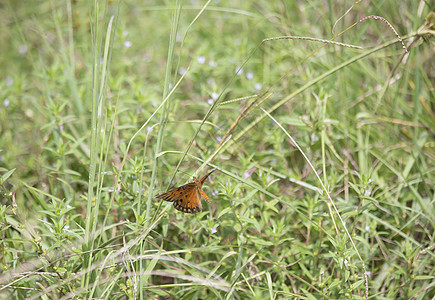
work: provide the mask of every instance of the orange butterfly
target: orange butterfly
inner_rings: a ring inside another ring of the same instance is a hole
[[[182,212],[187,213],[196,213],[202,211],[201,194],[207,202],[211,202],[209,198],[202,189],[203,184],[210,174],[214,172],[217,169],[213,169],[207,174],[199,179],[193,176],[193,182],[192,182],[171,190],[165,193],[155,196],[155,198],[160,199],[171,202],[175,202],[173,203],[174,208]]]

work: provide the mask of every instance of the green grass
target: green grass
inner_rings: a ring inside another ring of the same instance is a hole
[[[0,42],[2,46],[0,82],[0,299],[106,298],[115,299],[381,299],[430,299],[435,297],[435,168],[434,26],[424,18],[434,9],[429,2],[392,0],[356,4],[346,15],[351,2],[339,1],[171,1],[149,4],[142,1],[29,1],[4,1],[0,6]],[[171,203],[155,200],[154,195],[190,181],[213,167],[217,168],[203,188],[211,200],[198,215],[184,214],[174,209]],[[383,20],[370,19],[354,24],[367,15],[384,17],[409,47],[406,56],[399,39]]]

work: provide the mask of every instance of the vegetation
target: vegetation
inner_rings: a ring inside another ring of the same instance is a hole
[[[2,46],[0,84],[0,298],[23,299],[91,298],[128,299],[429,299],[435,297],[435,177],[434,16],[430,1],[405,1],[357,2],[350,8],[350,1],[180,1],[48,1],[4,1],[0,5]],[[172,203],[154,199],[156,195],[206,173],[213,168],[217,168],[202,187],[212,202],[203,202],[203,210],[195,215],[174,210]]]

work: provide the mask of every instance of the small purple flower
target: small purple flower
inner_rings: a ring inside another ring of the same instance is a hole
[[[256,83],[255,82],[254,87],[257,91],[261,90],[262,86],[262,84],[260,83]]]
[[[344,264],[347,268],[348,266],[348,261],[346,258],[344,261]]]
[[[216,197],[216,196],[220,195],[219,194],[217,190],[213,190],[212,193],[212,195]]]
[[[222,141],[222,137],[218,136],[216,138],[217,142],[221,143],[220,142]]]
[[[11,86],[14,82],[13,78],[11,76],[7,76],[5,80],[5,85],[7,86]]]
[[[19,46],[18,51],[20,54],[25,54],[27,51],[28,50],[27,45],[23,44]]]
[[[211,96],[213,100],[214,100],[218,99],[219,95],[218,93],[214,92],[213,92]]]
[[[204,64],[206,59],[204,56],[199,56],[198,55],[197,60],[199,64]]]
[[[182,75],[187,71],[186,68],[182,67],[180,67],[178,71],[179,74]]]
[[[211,228],[211,234],[213,234],[217,232],[217,229],[215,228]]]
[[[247,72],[246,74],[246,78],[249,80],[253,79],[253,73],[251,72]]]
[[[218,66],[217,65],[217,63],[215,61],[211,60],[209,62],[209,66],[214,67]]]
[[[250,171],[246,171],[244,174],[244,178],[246,179],[250,177],[252,175],[248,172]]]
[[[370,189],[366,189],[368,190],[365,190],[364,195],[365,196],[369,196],[371,192]]]
[[[132,42],[127,40],[127,41],[124,42],[124,47],[128,49],[129,48],[132,46]]]
[[[232,204],[233,205],[235,205],[235,201],[233,199]]]
[[[213,105],[214,101],[211,97],[209,100],[208,98],[208,104]]]
[[[370,233],[371,233],[371,230],[369,225],[366,225],[365,228],[366,231]]]
[[[8,98],[6,98],[3,103],[4,106],[7,107],[10,105],[10,102]]]
[[[237,67],[235,68],[235,72],[238,76],[239,75],[243,74],[243,68],[241,67]]]

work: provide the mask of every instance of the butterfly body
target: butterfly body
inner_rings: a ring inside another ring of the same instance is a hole
[[[160,199],[167,201],[172,202],[175,209],[185,213],[196,213],[202,211],[201,195],[207,202],[211,202],[209,198],[202,189],[203,184],[210,174],[217,169],[213,169],[207,174],[199,179],[193,176],[193,182],[184,185],[177,188],[171,190],[165,193],[157,195],[155,198]]]

